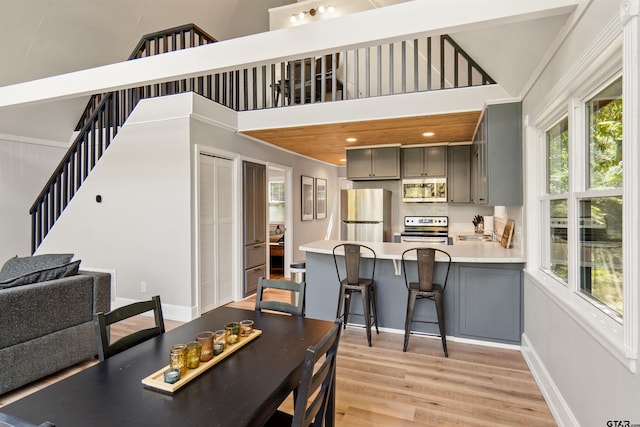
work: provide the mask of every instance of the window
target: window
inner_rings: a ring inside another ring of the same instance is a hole
[[[574,105],[572,117],[565,117],[548,128],[544,134],[546,170],[545,187],[540,199],[543,235],[541,268],[575,292],[583,296],[597,308],[620,322],[623,317],[623,306],[622,207],[623,203],[622,114],[622,78],[619,77],[585,101]]]
[[[543,267],[555,275],[566,284],[568,277],[568,244],[567,239],[568,223],[568,200],[569,178],[568,163],[569,159],[568,140],[568,118],[565,118],[546,132],[546,151],[547,169],[546,196],[543,203],[546,214],[543,218],[549,218],[549,222],[546,228],[545,243],[545,254]]]
[[[579,241],[579,275],[580,291],[608,309],[612,310],[615,317],[623,318],[622,237],[622,77],[618,79],[587,101],[585,106],[586,118],[586,147],[588,154],[585,170],[587,174],[587,186],[585,194],[578,199],[579,207],[578,235]]]
[[[283,181],[271,181],[269,184],[269,223],[284,223],[285,217],[285,187]]]
[[[586,117],[589,157],[588,179],[590,189],[622,188],[622,77],[618,79],[591,99],[586,104]]]

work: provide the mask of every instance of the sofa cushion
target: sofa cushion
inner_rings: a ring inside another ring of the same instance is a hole
[[[0,271],[0,289],[55,279],[77,274],[80,261],[70,262],[74,254],[48,254],[29,257],[15,257],[8,260]]]
[[[24,275],[4,283],[0,283],[0,289],[4,289],[12,287],[48,281],[62,278],[75,275],[78,273],[79,267],[81,261],[78,260],[73,262],[59,266],[33,272]]]

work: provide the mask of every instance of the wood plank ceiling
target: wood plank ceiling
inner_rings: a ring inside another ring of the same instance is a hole
[[[245,131],[241,133],[297,153],[322,161],[338,165],[345,165],[346,148],[376,145],[395,144],[407,145],[439,143],[471,142],[481,111],[468,112],[353,122]],[[433,132],[433,136],[423,136],[423,132]],[[357,138],[356,142],[348,142],[346,138]]]

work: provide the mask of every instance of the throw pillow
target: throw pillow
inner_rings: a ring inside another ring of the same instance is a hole
[[[77,260],[66,264],[40,270],[28,273],[7,281],[0,282],[0,289],[4,289],[17,286],[47,281],[72,276],[78,274],[79,266],[81,261]]]
[[[5,263],[0,271],[0,283],[6,282],[27,274],[42,270],[60,266],[69,263],[75,254],[44,254],[40,255],[23,257],[15,257],[11,258]]]

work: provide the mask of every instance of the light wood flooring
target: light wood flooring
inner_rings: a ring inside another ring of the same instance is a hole
[[[373,334],[373,347],[367,347],[364,328],[348,327],[342,333],[338,356],[337,375],[336,416],[337,426],[440,426],[453,425],[476,426],[555,426],[556,424],[542,395],[519,351],[448,341],[449,358],[444,357],[439,339],[412,335],[407,353],[402,352],[402,335],[382,332],[378,335]],[[0,396],[0,407],[96,363],[89,361],[15,391]],[[113,328],[114,335],[126,334],[128,328],[136,329],[149,322],[149,318],[134,318],[122,329]],[[240,308],[254,309],[254,297],[228,305]],[[292,401],[290,397],[281,408],[286,411],[292,412]],[[166,320],[166,326],[169,331],[181,323]],[[280,299],[282,295],[272,294],[271,298]]]

